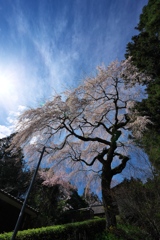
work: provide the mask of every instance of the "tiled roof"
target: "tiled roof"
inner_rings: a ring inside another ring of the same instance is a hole
[[[0,189],[0,199],[15,207],[19,209],[21,209],[23,203],[24,202],[19,199],[10,194],[4,190]],[[37,215],[38,213],[38,211],[30,206],[28,205],[26,205],[25,212],[31,215]]]
[[[94,214],[104,214],[104,209],[103,205],[92,205],[91,208],[94,212]]]

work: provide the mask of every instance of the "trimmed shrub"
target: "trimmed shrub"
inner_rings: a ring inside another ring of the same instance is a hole
[[[81,239],[88,240],[93,240],[96,234],[103,232],[105,228],[105,219],[93,219],[95,220],[90,220],[82,222],[71,223],[63,225],[52,226],[26,230],[22,231],[19,231],[17,235],[16,240],[67,240],[83,240]],[[13,233],[3,233],[5,234],[0,234],[0,240],[10,240]]]

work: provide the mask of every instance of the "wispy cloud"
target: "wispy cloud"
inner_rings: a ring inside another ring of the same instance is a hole
[[[19,105],[16,111],[10,111],[8,114],[8,116],[6,120],[5,125],[0,125],[0,139],[8,136],[12,133],[16,132],[17,120],[20,115],[21,114],[28,108],[25,106]]]
[[[3,138],[4,138],[10,135],[11,133],[12,132],[10,128],[3,125],[0,125],[0,139]]]
[[[95,0],[91,1],[80,0],[72,1],[62,1],[64,4],[57,4],[57,1],[20,1],[16,0],[8,6],[7,3],[8,10],[5,21],[8,27],[0,30],[7,35],[7,41],[0,48],[1,53],[3,47],[3,54],[0,55],[0,70],[1,74],[0,79],[1,86],[0,95],[0,101],[1,113],[0,124],[4,124],[10,111],[17,111],[19,105],[23,105],[33,107],[37,106],[50,97],[56,92],[62,92],[65,86],[77,86],[78,82],[84,77],[91,74],[94,71],[95,67],[103,62],[107,64],[116,58],[123,58],[125,47],[127,42],[133,33],[133,29],[138,18],[142,7],[148,0],[140,1],[136,4],[132,3],[128,0],[124,0],[123,5],[120,0],[110,1],[103,0],[99,2]],[[132,9],[129,8],[133,5]]]

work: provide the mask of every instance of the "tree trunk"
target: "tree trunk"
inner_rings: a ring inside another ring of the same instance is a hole
[[[116,227],[117,226],[116,219],[116,214],[117,208],[114,203],[113,195],[110,187],[112,178],[111,171],[111,169],[108,169],[103,166],[102,171],[102,178],[101,182],[102,190],[102,196],[103,204],[105,212],[106,224],[106,229],[108,229],[112,227]]]

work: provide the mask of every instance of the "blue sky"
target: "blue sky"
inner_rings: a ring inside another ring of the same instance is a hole
[[[87,76],[94,73],[96,66],[103,63],[107,65],[112,61],[116,59],[122,60],[124,57],[126,45],[137,32],[134,28],[137,24],[139,20],[139,16],[142,11],[143,6],[147,4],[148,0],[1,0],[0,3],[0,110],[0,138],[10,133],[11,120],[23,106],[32,107],[40,106],[44,101],[52,96],[57,92],[62,92],[67,87],[77,86],[82,79]]]

